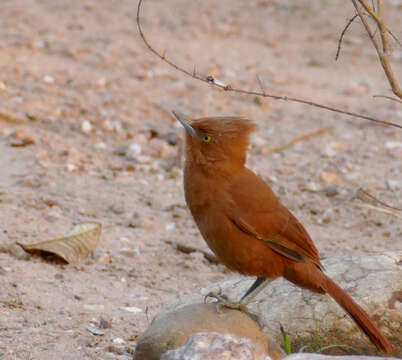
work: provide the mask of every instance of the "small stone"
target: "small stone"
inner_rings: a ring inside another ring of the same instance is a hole
[[[224,334],[216,332],[203,332],[191,335],[183,346],[174,350],[169,350],[160,357],[161,360],[178,360],[197,359],[220,360],[222,359],[245,360],[253,359],[258,360],[265,360],[265,352],[261,345],[255,343],[249,338],[231,334]]]
[[[73,172],[77,169],[75,165],[70,163],[66,164],[66,170],[69,172]]]
[[[340,180],[337,174],[336,173],[328,172],[325,171],[321,173],[320,177],[323,182],[327,185],[335,185],[340,183]]]
[[[7,88],[4,82],[0,81],[0,92],[8,90],[7,89]]]
[[[386,182],[389,188],[393,191],[394,191],[402,189],[402,181],[390,179],[389,178]]]
[[[338,194],[339,193],[336,185],[327,185],[329,186],[324,186],[322,190],[323,194],[327,196],[328,197],[332,197]]]
[[[152,164],[152,158],[150,156],[144,155],[140,155],[135,158],[135,159],[137,163],[142,164]]]
[[[101,256],[100,256],[97,262],[100,263],[98,264],[106,265],[111,263],[111,257],[108,255],[103,255]]]
[[[139,255],[139,251],[138,248],[134,249],[132,248],[124,247],[120,249],[120,254],[121,254],[127,257],[131,257],[131,258],[136,256]]]
[[[149,154],[154,157],[158,157],[166,159],[166,158],[170,158],[177,154],[177,153],[176,149],[172,146],[171,146],[165,141],[157,138],[153,138],[149,143]]]
[[[114,213],[118,215],[125,213],[125,208],[124,203],[117,203],[119,204],[115,204],[111,205],[109,209]]]
[[[111,353],[119,355],[123,355],[125,351],[124,352],[124,348],[114,345],[110,345],[107,347],[107,351]]]
[[[108,147],[107,146],[105,143],[101,142],[100,142],[98,143],[97,143],[94,145],[95,149],[104,150]]]
[[[35,144],[35,140],[24,130],[19,130],[12,132],[9,136],[10,140],[9,142],[10,146],[17,147],[24,147],[33,144]]]
[[[105,334],[105,331],[92,324],[88,324],[86,328],[88,331],[94,335],[100,336]]]
[[[113,343],[116,344],[124,344],[125,342],[125,340],[121,338],[118,337],[118,338],[113,339]]]
[[[388,149],[401,148],[402,148],[402,142],[392,141],[387,141],[384,146]]]
[[[138,313],[143,311],[143,310],[137,307],[133,307],[135,306],[131,307],[120,307],[120,309],[131,313]]]
[[[173,146],[177,145],[179,141],[179,137],[177,133],[173,132],[171,132],[160,136],[160,138],[166,141],[169,145]]]
[[[129,144],[125,152],[125,155],[130,158],[134,159],[138,158],[136,157],[141,154],[142,150],[142,149],[141,145],[135,142],[133,142]]]
[[[104,305],[100,304],[84,304],[83,306],[85,310],[96,311],[104,311]]]
[[[326,144],[325,148],[324,153],[326,156],[331,158],[336,156],[338,153],[338,152],[342,150],[343,148],[341,144],[336,142],[332,142],[327,144]]]
[[[149,139],[145,134],[137,134],[133,139],[133,141],[140,145],[140,146],[144,146],[148,143]]]
[[[105,318],[101,316],[99,319],[99,327],[102,329],[111,328],[112,326],[110,322],[111,321],[106,320]]]
[[[171,231],[171,230],[175,229],[176,225],[175,223],[168,223],[167,225],[166,223],[165,230],[166,231]]]
[[[85,134],[87,134],[91,132],[92,131],[92,127],[91,123],[87,120],[84,120],[81,124],[81,131]]]
[[[55,79],[51,76],[49,75],[47,75],[43,77],[43,81],[48,84],[50,84],[54,83]]]
[[[260,137],[257,136],[252,139],[252,145],[256,147],[264,147],[266,144],[266,140],[261,137]]]

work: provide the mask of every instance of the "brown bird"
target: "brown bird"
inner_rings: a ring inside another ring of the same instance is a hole
[[[392,345],[382,334],[363,309],[341,288],[337,284],[324,274],[317,249],[305,229],[286,207],[281,204],[269,186],[257,175],[245,166],[246,156],[250,133],[257,127],[250,121],[236,117],[225,117],[203,118],[192,120],[177,112],[172,112],[186,130],[186,158],[184,176],[184,185],[186,202],[201,233],[210,248],[227,267],[242,274],[257,276],[256,280],[238,303],[231,303],[218,295],[214,295],[223,306],[243,309],[268,282],[281,276],[301,287],[320,293],[328,293],[353,319],[379,350],[390,354],[393,350]]]

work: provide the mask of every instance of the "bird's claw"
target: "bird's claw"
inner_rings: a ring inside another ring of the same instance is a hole
[[[231,302],[225,295],[221,294],[221,291],[217,292],[211,292],[206,295],[204,299],[205,304],[208,298],[214,298],[218,301],[216,301],[216,306],[217,312],[221,313],[221,309],[225,307],[228,308],[242,311],[254,317],[258,318],[257,314],[251,311],[247,308],[247,304],[244,304],[240,302]]]

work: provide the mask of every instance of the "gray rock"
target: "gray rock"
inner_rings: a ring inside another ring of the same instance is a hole
[[[277,345],[269,343],[268,337],[261,330],[258,324],[247,315],[241,311],[225,308],[221,308],[218,313],[215,304],[210,304],[198,303],[183,306],[170,312],[164,312],[157,315],[153,320],[151,324],[145,332],[139,337],[134,358],[136,360],[159,360],[161,355],[168,350],[182,346],[190,335],[202,332],[218,332],[224,334],[228,333],[248,338],[254,343],[256,348],[262,349],[264,353],[269,353],[274,360],[283,358],[283,353]]]
[[[225,334],[214,332],[204,332],[191,335],[183,346],[177,349],[168,351],[161,356],[160,360],[239,360],[265,360],[265,354],[261,346],[256,345],[251,339],[231,334]]]
[[[397,358],[386,357],[368,356],[361,356],[357,355],[351,356],[333,356],[318,354],[305,353],[301,353],[299,354],[293,354],[286,357],[282,360],[377,360],[397,360]]]
[[[283,325],[292,344],[294,350],[307,345],[317,350],[324,346],[338,344],[343,345],[348,353],[373,354],[377,353],[376,349],[348,316],[340,306],[327,295],[315,294],[307,290],[302,289],[283,279],[277,279],[264,289],[248,307],[252,311],[260,316],[260,320],[265,326],[264,331],[278,344],[282,343],[279,324]],[[402,252],[394,253],[347,256],[327,259],[323,261],[326,273],[356,300],[379,326],[383,333],[393,344],[397,356],[402,355]],[[212,291],[220,290],[231,299],[238,300],[253,282],[254,278],[241,278],[227,281],[201,289],[190,295],[182,298],[177,302],[166,307],[162,312],[161,316],[189,304],[202,302],[206,294]]]

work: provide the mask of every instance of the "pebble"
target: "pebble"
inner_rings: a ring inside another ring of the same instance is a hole
[[[146,218],[142,218],[138,213],[134,212],[130,217],[127,222],[127,226],[130,227],[135,228],[152,229],[154,226],[153,222],[150,219]]]
[[[395,180],[389,179],[387,181],[386,179],[387,186],[393,191],[399,190],[402,189],[402,181]]]
[[[100,142],[98,143],[97,143],[94,145],[95,149],[104,150],[108,147],[107,146],[105,143],[101,142]]]
[[[84,304],[83,306],[85,310],[96,311],[103,311],[104,309],[104,305],[100,304]]]
[[[149,141],[148,146],[149,144],[149,152],[152,157],[159,157],[164,159],[174,157],[177,153],[177,151],[173,146],[169,145],[166,141],[156,138],[154,138]]]
[[[111,328],[112,326],[110,322],[111,321],[106,320],[104,317],[100,316],[99,321],[99,327],[102,329]]]
[[[73,172],[77,169],[75,165],[70,163],[66,164],[66,170],[69,172]]]
[[[134,257],[141,254],[138,248],[134,248],[124,247],[120,249],[120,254],[121,254],[128,257]]]
[[[124,348],[114,345],[110,345],[107,347],[107,351],[111,353],[119,355],[123,355],[125,351],[124,352]]]
[[[387,141],[385,144],[385,146],[387,149],[402,148],[402,142],[392,141]]]
[[[137,307],[133,307],[135,306],[131,307],[120,307],[120,309],[131,313],[138,313],[143,311],[143,310]]]
[[[105,331],[101,329],[94,325],[90,324],[85,328],[94,335],[100,336],[105,334]]]
[[[116,344],[124,344],[125,342],[125,340],[121,338],[118,337],[118,338],[113,339],[113,343]]]
[[[125,156],[130,157],[128,158],[136,159],[138,155],[140,155],[142,152],[142,146],[139,144],[135,142],[131,142],[127,147],[127,148],[125,151]]]
[[[175,223],[168,223],[167,225],[166,223],[165,230],[166,231],[171,231],[171,230],[175,229],[176,225]]]
[[[55,79],[51,76],[50,75],[46,75],[43,77],[43,81],[48,84],[50,84],[54,83]]]
[[[24,130],[16,130],[9,135],[10,140],[9,142],[10,146],[17,147],[24,147],[30,145],[35,144],[35,141],[30,134],[29,134]]]
[[[102,255],[102,257],[101,255],[97,261],[99,264],[106,265],[111,263],[111,257],[108,255]]]
[[[171,132],[160,136],[160,138],[166,141],[169,145],[174,146],[178,144],[179,142],[179,137],[176,132]]]
[[[337,174],[336,173],[328,172],[325,171],[320,174],[320,179],[327,185],[335,185],[340,183],[340,180]]]
[[[0,91],[6,91],[7,89],[7,88],[4,82],[0,81]]]
[[[324,186],[322,189],[323,194],[327,196],[328,197],[332,197],[338,194],[339,193],[336,185],[327,185],[329,186]]]
[[[91,123],[87,120],[84,120],[81,124],[81,131],[85,134],[87,134],[91,132],[92,131],[92,127]]]
[[[338,153],[343,148],[341,144],[336,142],[332,142],[327,144],[326,144],[325,148],[324,153],[326,156],[331,158],[336,156]]]

